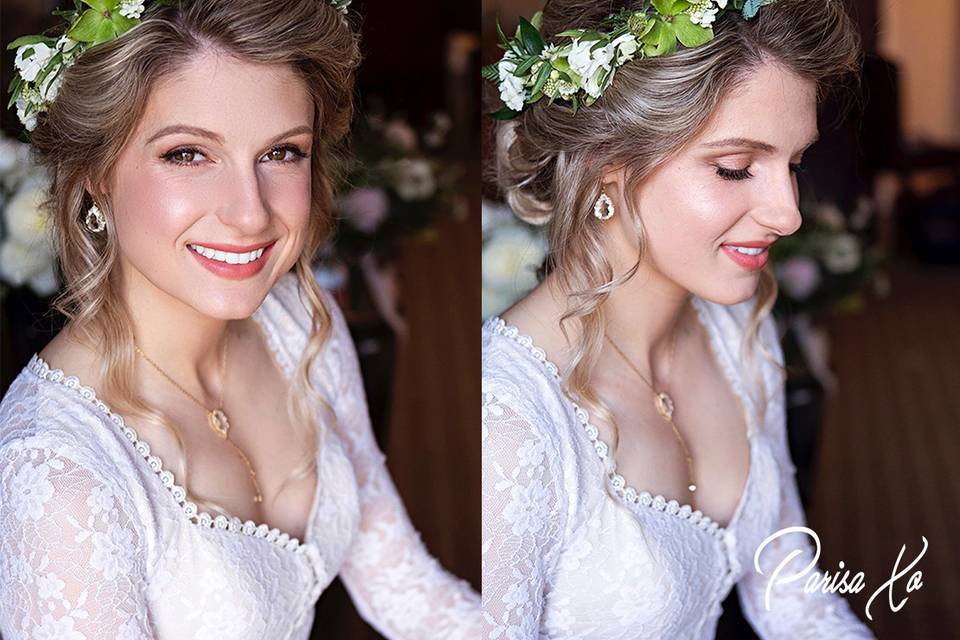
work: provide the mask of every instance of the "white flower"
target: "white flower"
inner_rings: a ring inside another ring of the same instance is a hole
[[[568,62],[572,71],[581,77],[584,91],[593,98],[599,98],[603,88],[600,83],[606,73],[611,70],[614,62],[619,65],[632,58],[637,49],[636,38],[631,34],[624,34],[606,45],[591,51],[596,42],[592,41],[581,42],[574,39],[568,58]]]
[[[8,494],[12,498],[11,503],[12,511],[22,517],[29,517],[35,521],[43,517],[45,513],[45,503],[54,495],[54,488],[48,477],[50,469],[48,465],[44,463],[34,466],[33,462],[27,462],[8,481]]]
[[[855,235],[848,233],[841,233],[831,239],[823,256],[825,266],[833,273],[842,274],[854,271],[861,265],[861,248],[859,240]]]
[[[500,80],[499,88],[501,100],[511,109],[515,111],[522,111],[526,97],[523,86],[524,82],[522,78],[515,76],[513,73],[517,66],[515,61],[507,54],[498,64],[498,68]]]
[[[429,199],[436,191],[436,180],[430,164],[425,160],[404,158],[393,163],[386,169],[391,178],[392,184],[399,197],[407,201],[417,201]]]
[[[49,47],[43,43],[38,43],[20,46],[17,50],[15,61],[15,65],[23,79],[29,82],[33,82],[37,76],[46,66],[52,57],[56,54],[56,50]],[[28,49],[33,49],[32,55],[25,60],[23,56]]]
[[[482,279],[484,286],[497,291],[514,293],[517,298],[537,285],[537,280],[535,271],[541,264],[546,254],[546,246],[541,235],[534,234],[518,224],[507,224],[500,228],[492,230],[490,238],[484,245],[482,252]]]
[[[79,48],[80,43],[72,39],[66,35],[62,35],[56,44],[56,49],[62,52],[64,60],[68,60],[80,52]]]
[[[119,12],[122,16],[133,19],[140,19],[141,16],[144,10],[144,0],[123,0],[120,4]]]
[[[34,101],[28,99],[31,97],[29,90],[24,89],[16,100],[15,104],[17,111],[17,115],[21,122],[28,131],[32,131],[36,128],[38,111],[35,107],[28,116],[26,110],[28,106],[35,105]]]
[[[63,73],[63,65],[57,65],[44,79],[39,88],[39,94],[42,101],[49,103],[56,99],[62,81]]]
[[[692,23],[705,28],[712,25],[720,8],[725,8],[726,4],[726,0],[724,0],[720,6],[714,6],[714,0],[698,0],[693,2],[688,10]]]

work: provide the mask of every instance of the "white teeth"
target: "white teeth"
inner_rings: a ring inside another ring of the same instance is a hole
[[[758,255],[764,251],[764,248],[751,248],[741,247],[730,245],[726,245],[729,247],[741,253],[748,255]]]
[[[230,264],[246,264],[251,261],[259,259],[265,250],[265,246],[247,253],[234,253],[211,249],[200,245],[188,245],[191,249],[208,258],[223,262]]]

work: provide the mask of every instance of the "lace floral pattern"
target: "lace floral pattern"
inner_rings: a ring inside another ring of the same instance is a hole
[[[325,434],[318,456],[318,488],[303,542],[267,525],[199,512],[172,474],[128,425],[75,377],[51,369],[37,354],[17,377],[0,404],[0,631],[5,639],[164,638],[253,637],[307,639],[317,598],[339,571],[361,614],[387,638],[473,637],[480,625],[479,598],[468,585],[445,572],[426,550],[406,514],[372,434],[355,352],[342,316],[330,297],[326,299],[334,315],[332,336],[312,375],[338,416],[336,427]],[[293,273],[280,279],[255,316],[280,367],[289,377],[307,339],[310,319]]]
[[[781,528],[805,523],[786,444],[783,386],[773,365],[763,362],[764,386],[769,402],[763,425],[734,363],[752,301],[726,307],[694,297],[694,305],[709,336],[714,355],[746,411],[751,454],[747,484],[730,524],[726,528],[689,506],[627,485],[587,413],[562,390],[557,368],[531,340],[499,318],[491,318],[483,326],[482,436],[483,442],[483,608],[486,639],[585,638],[602,640],[646,638],[713,638],[724,599],[735,584],[747,619],[762,638],[874,638],[840,596],[802,593],[802,584],[781,585],[772,591],[770,612],[764,609],[763,598],[770,569],[793,548],[803,552],[789,567],[803,567],[813,556],[808,541],[782,538],[765,549],[761,563],[765,575],[753,572],[753,552],[768,535]],[[761,340],[782,365],[783,358],[772,317],[761,326]]]

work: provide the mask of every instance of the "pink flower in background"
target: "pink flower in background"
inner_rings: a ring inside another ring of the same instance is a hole
[[[810,296],[817,288],[821,280],[820,269],[815,259],[807,256],[795,256],[784,261],[777,269],[777,275],[783,287],[790,296],[797,300],[802,300]]]
[[[407,123],[399,119],[392,119],[386,125],[384,132],[385,139],[393,146],[405,153],[410,153],[416,150],[417,146],[417,134]]]
[[[351,191],[348,195],[341,199],[340,206],[342,212],[347,221],[358,230],[364,233],[374,233],[386,218],[389,207],[389,202],[386,194],[383,189],[374,187],[362,187]]]

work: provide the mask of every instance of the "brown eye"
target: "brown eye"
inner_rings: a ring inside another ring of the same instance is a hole
[[[185,148],[172,151],[164,156],[166,160],[175,164],[184,165],[189,165],[194,164],[197,157],[203,158],[204,156],[197,149],[189,148]]]
[[[287,150],[286,148],[273,148],[267,155],[270,160],[283,161],[285,158]]]

